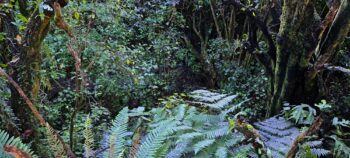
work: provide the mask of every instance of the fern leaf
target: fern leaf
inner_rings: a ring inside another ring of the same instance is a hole
[[[193,132],[189,133],[186,133],[179,136],[177,142],[175,143],[181,142],[186,140],[190,140],[200,136],[202,136],[205,134],[198,132]]]
[[[305,143],[305,145],[310,146],[312,148],[316,147],[320,147],[323,143],[322,144],[322,140],[316,140],[314,141],[309,141]]]
[[[173,127],[176,127],[176,122],[172,122],[161,127],[157,128],[157,130],[153,130],[148,134],[147,134],[145,138],[142,142],[136,155],[136,158],[143,158],[145,157],[150,158],[154,157],[158,149],[162,147],[163,144],[162,144],[167,138],[170,135],[177,130]]]
[[[335,135],[332,135],[331,138],[334,139],[335,143],[334,147],[334,151],[333,153],[337,158],[340,157],[346,157],[350,158],[350,147],[349,147],[339,138]]]
[[[48,127],[46,131],[47,138],[52,150],[54,154],[55,158],[61,158],[66,157],[65,151],[56,134],[55,133],[54,129],[49,125],[47,123],[47,127]]]
[[[127,130],[129,117],[128,116],[128,111],[129,111],[127,107],[126,107],[122,109],[116,117],[116,118],[113,122],[110,132],[111,133],[110,140],[110,147],[112,147],[115,149],[110,148],[109,154],[110,153],[111,155],[111,150],[113,150],[113,155],[120,155],[124,149],[126,140],[125,138],[128,134]]]
[[[187,140],[187,142],[185,139],[185,141],[177,143],[174,149],[173,149],[167,154],[166,158],[180,158],[185,151],[188,146],[190,143],[191,142]]]
[[[162,147],[160,147],[157,151],[154,156],[156,158],[165,157],[167,154],[171,144],[171,142],[168,142],[164,144],[163,143]]]
[[[227,158],[227,148],[223,147],[219,147],[216,152],[215,155],[217,158]]]
[[[216,110],[220,110],[229,105],[238,95],[230,95],[217,93],[211,92],[207,90],[197,90],[190,93],[191,94],[190,97],[194,99],[196,102],[194,103],[199,104]]]
[[[15,147],[22,151],[22,152],[26,153],[30,156],[34,158],[38,158],[37,157],[30,148],[31,147],[27,145],[22,143],[22,142],[19,138],[11,137],[10,136],[8,133],[0,129],[0,157],[3,158],[12,158],[12,156],[7,153],[4,148],[4,146],[10,146]]]
[[[199,151],[200,151],[209,146],[215,142],[215,139],[206,139],[208,140],[204,140],[199,142],[194,145],[194,150],[196,155]]]
[[[229,132],[229,127],[227,126],[223,126],[225,127],[221,127],[217,129],[212,130],[205,132],[207,138],[212,139],[216,138],[229,134],[230,130]]]
[[[321,148],[311,148],[311,153],[317,156],[318,157],[322,157],[327,156],[330,152],[331,151]]]
[[[185,106],[186,105],[182,104],[178,106],[180,107],[177,108],[175,119],[176,117],[176,120],[182,120],[184,118],[185,114],[186,111]]]
[[[294,140],[299,134],[300,133],[298,129],[294,127],[293,127],[292,123],[291,123],[282,117],[274,117],[263,120],[265,121],[255,123],[254,125],[257,129],[268,149],[270,149],[271,153],[272,154],[274,158],[283,158],[290,148],[290,146]]]
[[[234,99],[239,95],[231,95],[229,96],[228,96],[224,98],[223,98],[217,102],[216,103],[208,104],[206,105],[209,107],[216,109],[221,109],[229,105],[233,100]]]
[[[85,157],[88,158],[93,155],[94,139],[92,128],[92,121],[89,115],[88,115],[85,122],[85,129],[83,134],[85,139],[84,145],[85,153]]]

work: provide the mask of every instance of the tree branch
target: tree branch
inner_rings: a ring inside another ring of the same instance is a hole
[[[209,4],[210,4],[211,11],[213,18],[216,30],[218,34],[219,38],[222,38],[222,36],[219,26],[218,21],[216,17],[214,7],[212,3],[212,0],[209,0]]]
[[[225,1],[225,4],[232,5],[235,7],[237,7],[239,9],[244,10],[244,11],[248,17],[252,19],[252,21],[256,23],[256,24],[262,32],[267,41],[269,46],[269,50],[268,53],[272,61],[273,64],[276,59],[276,49],[275,44],[273,40],[272,36],[269,31],[268,28],[264,22],[260,20],[262,18],[260,18],[261,16],[253,9],[243,4],[238,0],[229,0]]]
[[[248,141],[248,143],[252,143],[253,146],[256,151],[257,154],[258,152],[259,157],[268,157],[267,154],[264,142],[262,141],[258,131],[251,126],[250,124],[246,123],[239,119],[235,122],[234,127],[234,129],[240,132],[245,136],[245,140],[242,141]]]
[[[324,38],[320,40],[316,48],[315,53],[319,55],[315,63],[311,69],[309,71],[308,78],[312,79],[315,78],[319,70],[323,68],[324,64],[326,64],[331,58],[335,53],[337,48],[342,44],[350,30],[350,0],[343,0],[341,4],[338,12],[327,33]]]
[[[318,131],[322,124],[324,120],[322,117],[322,115],[318,116],[308,130],[303,132],[296,138],[291,146],[290,150],[289,150],[287,155],[286,158],[294,158],[294,157],[298,150],[298,147],[299,143],[303,142],[306,137],[311,135],[317,131]]]
[[[324,67],[325,69],[333,71],[339,71],[344,73],[348,75],[350,75],[350,69],[344,68],[345,67],[336,66],[332,66],[328,64],[325,64]]]
[[[13,86],[17,90],[19,94],[24,100],[36,118],[39,120],[40,124],[48,129],[50,125],[46,122],[37,109],[33,104],[28,97],[24,92],[20,86],[1,68],[0,69],[0,76],[4,76]],[[55,130],[54,133],[57,137],[64,148],[67,152],[68,155],[73,158],[77,158],[76,157],[69,147],[65,144],[63,140],[60,136]]]

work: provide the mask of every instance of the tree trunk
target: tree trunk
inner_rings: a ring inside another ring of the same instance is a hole
[[[31,15],[27,24],[24,37],[23,37],[21,42],[13,40],[12,42],[17,46],[15,47],[10,47],[11,45],[7,46],[10,48],[15,48],[13,49],[9,49],[8,54],[13,58],[19,58],[19,61],[10,66],[11,72],[11,77],[23,87],[24,92],[30,96],[30,100],[36,104],[36,100],[39,93],[40,87],[40,76],[41,58],[40,49],[42,42],[46,36],[49,29],[51,19],[54,17],[55,10],[52,8],[47,10],[45,8],[43,16],[39,15],[39,9],[35,9],[35,10]],[[20,121],[22,132],[26,132],[31,131],[30,138],[34,140],[34,148],[38,145],[40,132],[39,131],[39,125],[33,116],[30,110],[25,106],[23,106],[24,103],[15,89],[11,86],[11,106],[16,114]],[[10,39],[15,39],[16,36],[20,36],[19,32],[15,25],[10,24],[12,29],[5,29],[4,31],[7,35],[11,35]],[[24,1],[19,1],[19,6],[22,13],[26,14],[27,10],[26,10]],[[13,16],[7,16],[3,18],[9,21],[14,21],[13,10],[6,14]],[[43,5],[53,6],[54,1],[45,1]],[[67,0],[63,0],[58,2],[64,7],[68,2]],[[1,24],[3,24],[4,19],[1,19]],[[15,29],[17,31],[12,31]],[[8,62],[8,59],[5,61]]]
[[[325,64],[330,61],[331,57],[335,54],[336,50],[344,40],[350,29],[350,13],[349,0],[343,0],[337,14],[329,24],[328,31],[320,31],[321,22],[317,20],[317,18],[314,7],[314,1],[306,0],[285,0],[281,17],[281,23],[278,35],[276,41],[277,47],[276,58],[276,62],[273,69],[273,73],[270,77],[272,81],[270,107],[268,113],[271,116],[279,113],[282,109],[282,105],[284,101],[294,104],[306,103],[312,105],[320,99],[322,92],[319,82],[320,76],[317,76]],[[315,62],[310,61],[312,56],[316,56]]]
[[[314,87],[306,87],[314,85],[305,85],[303,81],[305,80],[304,75],[309,63],[307,57],[308,52],[312,51],[316,44],[314,37],[315,24],[318,24],[314,17],[314,8],[312,2],[307,0],[303,1],[297,0],[285,0],[281,17],[281,22],[279,32],[276,40],[277,44],[276,61],[271,78],[273,81],[272,86],[269,115],[278,114],[282,108],[282,102],[285,101],[292,103],[301,103],[299,102],[309,103],[313,102],[315,95]]]

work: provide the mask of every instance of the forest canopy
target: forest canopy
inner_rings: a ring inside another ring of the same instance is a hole
[[[60,158],[64,157],[105,158],[158,158],[216,157],[251,158],[255,157],[270,158],[329,158],[350,158],[350,0],[75,0],[0,0],[0,158],[7,158]]]

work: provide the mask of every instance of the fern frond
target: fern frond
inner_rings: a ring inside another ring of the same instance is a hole
[[[34,158],[37,158],[37,156],[33,154],[35,153],[29,148],[31,147],[27,145],[22,143],[22,141],[18,138],[12,137],[6,132],[0,129],[0,157],[3,158],[12,158],[12,156],[7,153],[4,149],[3,147],[6,146],[12,146],[16,147],[21,150],[21,151],[26,153]]]
[[[196,100],[202,102],[211,103],[215,102],[220,99],[228,95],[224,94],[215,93],[207,90],[195,90],[190,93],[190,97],[191,97]]]
[[[116,142],[116,139],[115,135],[111,135],[109,138],[109,146],[108,155],[104,157],[112,158],[116,157],[116,150],[115,152],[116,146],[115,148],[116,144],[115,146]]]
[[[93,155],[94,141],[92,127],[92,118],[91,120],[90,115],[88,115],[85,122],[85,128],[83,134],[85,139],[84,146],[85,153],[85,157],[88,158]]]
[[[245,100],[247,101],[243,101],[235,105],[230,105],[232,106],[228,109],[222,112],[223,115],[228,115],[226,114],[231,113],[235,111],[240,108],[241,108],[241,107],[243,104],[244,103],[249,100]]]
[[[196,101],[195,103],[211,108],[216,110],[220,110],[229,105],[238,95],[230,95],[217,93],[206,90],[196,90],[190,93],[190,97],[194,99]]]
[[[189,146],[190,142],[191,141],[186,140],[185,141],[177,143],[175,147],[176,148],[174,148],[167,154],[166,158],[180,158],[183,154],[184,153],[185,153],[187,147]]]
[[[233,153],[232,157],[237,158],[246,158],[250,155],[254,155],[254,147],[253,149],[252,145],[248,144],[250,145],[243,145],[233,149]]]
[[[162,144],[167,138],[170,135],[177,130],[173,127],[176,127],[176,123],[173,122],[158,128],[156,129],[158,130],[153,130],[148,134],[146,136],[142,142],[136,155],[136,158],[143,158],[145,157],[150,158],[155,156],[155,154],[159,148],[161,148],[163,144]]]
[[[129,117],[128,116],[128,107],[126,107],[122,109],[116,117],[112,124],[112,126],[110,130],[110,142],[109,140],[110,146],[109,153],[115,156],[120,155],[124,149],[126,140],[125,138],[128,134],[127,130]],[[112,150],[114,153],[112,154]],[[111,148],[113,147],[114,149]]]
[[[319,147],[323,144],[322,140],[317,140],[313,141],[309,141],[304,143],[304,145],[310,146],[311,148],[315,147]]]
[[[291,145],[294,140],[300,133],[298,129],[293,126],[293,124],[282,117],[273,117],[260,122],[254,123],[254,124],[267,147],[267,148],[271,150],[273,156],[277,158],[282,158],[289,150]]]
[[[176,120],[182,120],[184,118],[186,110],[186,108],[184,104],[180,104],[182,105],[179,105],[176,111],[176,117],[175,115]]]
[[[330,152],[331,151],[321,148],[311,148],[311,153],[317,156],[318,157],[322,157],[327,156]]]
[[[349,158],[350,156],[350,147],[349,147],[339,138],[335,135],[332,135],[331,138],[335,141],[333,154],[338,158],[339,157],[345,157],[343,158],[347,157]]]
[[[201,113],[202,114],[195,115],[197,116],[193,118],[193,121],[203,123],[210,123],[215,124],[219,122],[223,122],[225,120],[225,116],[223,115],[213,115]]]
[[[228,126],[225,126],[212,130],[205,132],[206,137],[210,139],[218,138],[219,137],[229,134],[230,130],[229,132],[229,128]]]
[[[228,153],[227,152],[227,148],[225,147],[219,147],[216,151],[215,156],[218,158],[227,158]]]
[[[2,125],[0,125],[0,127],[3,125],[4,125],[16,128],[17,129],[19,129],[17,123],[19,119],[18,119],[10,106],[8,106],[6,102],[0,98],[0,122]]]
[[[154,156],[155,158],[159,158],[163,157],[162,158],[166,156],[168,152],[169,148],[170,150],[171,143],[169,140],[168,142],[162,145],[162,147],[160,147],[157,151]]]
[[[208,104],[206,105],[209,107],[216,109],[221,109],[229,105],[233,100],[234,99],[239,95],[231,95],[229,96],[228,96],[224,98],[223,98],[217,102],[216,103]]]
[[[295,121],[295,123],[302,124],[310,124],[314,121],[314,117],[316,114],[316,110],[309,105],[305,104],[300,104],[302,105],[298,105],[292,108],[292,112],[290,117],[288,118],[290,119],[294,119]],[[306,108],[307,110],[304,109]]]
[[[49,125],[47,123],[47,126],[46,135],[49,143],[54,154],[55,158],[62,158],[67,157],[65,153],[65,151],[56,134],[55,133],[54,129]]]
[[[225,142],[225,146],[227,147],[231,147],[237,145],[242,141],[244,140],[244,136],[240,133],[237,132],[233,133],[232,132],[232,136],[231,138],[226,140]]]
[[[203,140],[195,144],[194,143],[194,148],[195,154],[196,154],[203,149],[209,146],[215,142],[215,139],[206,139],[208,140]]]

